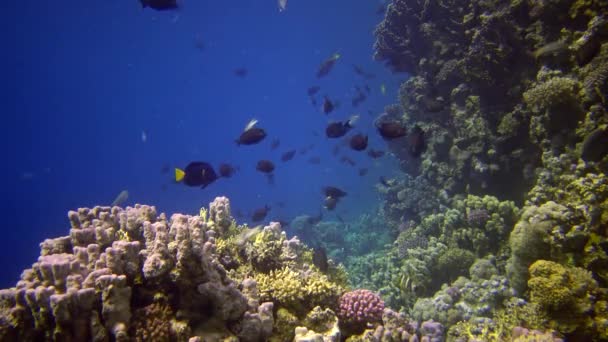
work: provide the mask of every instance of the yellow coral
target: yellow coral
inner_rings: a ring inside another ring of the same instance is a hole
[[[280,303],[286,307],[295,306],[299,306],[299,302],[304,299],[300,277],[298,273],[286,267],[285,268],[271,271],[269,274],[258,273],[255,277],[257,281],[261,301],[271,301]]]

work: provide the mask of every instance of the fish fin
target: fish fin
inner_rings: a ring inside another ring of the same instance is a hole
[[[257,124],[258,120],[256,119],[251,119],[246,126],[244,130],[245,131],[246,131],[252,128]]]
[[[182,170],[178,168],[175,168],[175,181],[178,182],[182,181],[184,179],[185,175],[185,171]]]

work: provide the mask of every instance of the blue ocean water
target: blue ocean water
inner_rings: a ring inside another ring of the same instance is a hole
[[[287,220],[302,214],[317,214],[323,204],[322,186],[335,184],[349,193],[334,212],[325,215],[329,220],[336,214],[351,219],[380,205],[374,186],[379,176],[391,176],[397,165],[390,157],[374,161],[365,154],[342,147],[338,158],[332,155],[333,146],[343,144],[343,140],[328,140],[323,133],[328,120],[344,120],[357,112],[361,117],[354,132],[370,133],[370,148],[386,150],[384,144],[375,132],[371,121],[394,100],[400,83],[408,75],[393,75],[372,57],[373,29],[383,16],[376,13],[380,2],[372,0],[288,0],[287,10],[280,13],[275,0],[204,1],[184,0],[178,10],[162,12],[142,8],[138,0],[75,1],[41,1],[25,0],[5,4],[2,55],[3,145],[2,245],[0,287],[13,286],[22,270],[36,261],[41,240],[69,234],[67,210],[109,204],[123,190],[129,190],[127,205],[142,203],[154,205],[162,212],[195,213],[217,196],[229,196],[234,210],[245,214],[241,222],[250,222],[251,211],[268,204],[272,209],[266,220]],[[185,167],[190,161],[207,161],[216,166],[225,161],[239,168],[231,179],[220,179],[203,190],[173,183],[173,167]],[[251,118],[256,118],[269,135],[261,144],[237,147],[234,141]],[[326,94],[341,105],[327,117],[311,103],[305,91],[314,84],[321,87],[318,98]],[[318,64],[336,52],[342,56],[330,74],[319,80],[315,75]],[[259,159],[269,159],[276,163],[273,186],[254,168]],[[367,84],[372,91],[368,99],[356,108],[351,105],[355,87]],[[298,152],[293,160],[283,164],[279,159],[282,152],[314,146],[305,155]],[[377,77],[367,81],[352,71],[355,63]],[[345,155],[357,162],[356,168],[338,161]],[[249,72],[243,79],[233,73],[236,68],[246,68]],[[272,151],[270,144],[278,138],[281,146]],[[358,168],[369,168],[369,173],[361,178]],[[307,162],[310,157],[320,157],[319,165]],[[382,85],[386,86],[386,95],[379,92]]]

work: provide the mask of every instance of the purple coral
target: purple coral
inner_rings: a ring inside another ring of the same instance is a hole
[[[380,322],[382,320],[382,316],[384,309],[384,301],[376,294],[368,290],[362,289],[346,292],[340,299],[340,309],[339,318],[345,323],[360,326],[364,326],[370,323]]]

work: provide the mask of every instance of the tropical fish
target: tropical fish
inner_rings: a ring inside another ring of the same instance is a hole
[[[258,222],[264,219],[267,215],[271,208],[267,205],[264,206],[264,207],[256,209],[253,213],[252,216],[252,221],[254,222]]]
[[[581,152],[581,158],[586,162],[592,161],[597,162],[601,161],[608,153],[608,128],[598,128],[592,132],[584,139]]]
[[[347,195],[348,194],[344,191],[334,186],[327,186],[323,188],[323,192],[325,195],[325,196],[337,198],[341,198]]]
[[[380,89],[382,95],[386,95],[386,88],[385,84],[381,84]]]
[[[244,68],[245,67],[241,67],[233,70],[233,73],[237,76],[241,78],[245,78],[248,74],[248,69]]]
[[[287,0],[278,0],[278,4],[279,12],[282,12],[286,10],[287,2]]]
[[[325,199],[324,203],[324,207],[328,210],[334,210],[338,202],[338,199],[334,197],[328,196]]]
[[[350,142],[350,147],[354,150],[358,151],[362,151],[366,149],[368,144],[368,136],[360,133],[357,134],[351,137]]]
[[[406,135],[407,133],[406,129],[403,126],[400,121],[384,121],[380,122],[376,122],[376,126],[381,136],[386,140],[390,140],[402,137]]]
[[[361,67],[357,65],[353,64],[353,69],[355,73],[369,80],[375,78],[375,75],[370,73],[368,73]]]
[[[263,129],[255,127],[257,120],[253,119],[248,124],[243,132],[236,141],[237,145],[252,145],[260,142],[266,137],[266,133]]]
[[[419,157],[424,151],[426,147],[425,141],[424,132],[420,127],[416,125],[412,130],[408,138],[409,146],[408,145],[409,152],[412,157]]]
[[[331,112],[335,109],[335,107],[331,100],[326,96],[324,96],[324,100],[323,102],[322,109],[325,114],[329,114]]]
[[[218,178],[214,170],[210,164],[205,162],[190,162],[183,170],[175,167],[175,182],[182,182],[188,186],[200,186],[204,188],[215,181]]]
[[[170,10],[178,8],[177,1],[175,0],[140,0],[143,9],[144,8],[149,7],[153,9],[161,11],[164,10]]]
[[[319,65],[316,76],[319,78],[326,76],[332,70],[334,66],[336,61],[341,57],[339,53],[334,53],[332,56],[325,60]]]
[[[307,91],[308,96],[314,96],[320,89],[320,87],[318,86],[312,86],[308,88]]]
[[[236,172],[236,170],[232,165],[225,163],[221,163],[223,164],[220,164],[218,169],[220,176],[220,177],[229,178]]]
[[[111,206],[119,206],[126,202],[129,196],[129,192],[126,190],[122,190],[117,196],[111,204]]]
[[[295,156],[296,150],[289,150],[281,155],[281,161],[286,162],[290,160]]]
[[[274,139],[271,143],[271,150],[274,150],[279,147],[280,143],[280,141],[277,137],[277,139]]]
[[[257,170],[264,173],[271,173],[274,171],[275,167],[274,165],[271,161],[267,160],[259,160],[256,166],[256,170]]]
[[[353,127],[354,123],[358,120],[358,116],[352,116],[349,120],[342,122],[333,122],[329,123],[326,127],[326,136],[329,138],[338,138],[343,136]]]

